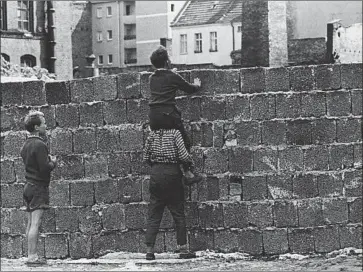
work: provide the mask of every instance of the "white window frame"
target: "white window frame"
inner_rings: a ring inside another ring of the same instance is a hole
[[[113,39],[113,35],[112,30],[107,30],[107,40],[110,41]]]
[[[217,31],[216,33],[216,31],[212,31],[211,33],[210,31],[210,52],[217,52],[218,50]]]
[[[98,58],[98,65],[103,65],[104,64],[103,55],[99,55]]]
[[[22,31],[30,31],[31,26],[32,14],[30,14],[31,10],[29,6],[33,4],[29,1],[17,1],[17,15],[18,29]]]
[[[112,6],[108,6],[107,9],[107,17],[112,17]]]
[[[113,56],[114,55],[110,54],[108,56],[108,64],[113,64]],[[111,56],[111,60],[110,62],[110,58]]]
[[[180,34],[180,54],[186,54],[188,53],[187,46],[187,34]]]
[[[195,44],[194,53],[202,53],[202,33],[195,33],[194,38],[195,36]]]
[[[96,17],[98,18],[102,18],[102,7],[97,7],[96,12]]]
[[[102,31],[98,31],[97,34],[97,42],[102,42],[103,40],[103,35]]]

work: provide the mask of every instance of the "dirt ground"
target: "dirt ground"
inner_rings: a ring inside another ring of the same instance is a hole
[[[156,254],[156,261],[145,261],[143,253],[110,253],[98,259],[60,260],[48,260],[48,264],[44,266],[34,267],[29,267],[24,264],[26,258],[16,259],[1,259],[1,271],[184,271],[188,270],[193,271],[362,271],[362,249],[347,248],[324,255],[310,255],[286,254],[269,258],[254,258],[245,254],[237,253],[224,254],[205,251],[197,252],[197,259],[185,260],[177,259],[178,255],[169,253]]]

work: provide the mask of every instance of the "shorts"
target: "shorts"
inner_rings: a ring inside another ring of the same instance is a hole
[[[28,182],[26,184],[24,188],[23,195],[24,202],[26,206],[26,210],[27,212],[31,212],[38,209],[48,209],[50,208],[49,203],[49,186],[36,185]]]

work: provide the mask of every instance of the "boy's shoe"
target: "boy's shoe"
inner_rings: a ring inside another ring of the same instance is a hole
[[[153,253],[146,253],[146,260],[155,260],[155,254]]]
[[[201,182],[203,179],[203,177],[201,176],[195,176],[191,178],[190,178],[183,176],[183,181],[185,185],[190,185]]]
[[[179,258],[182,259],[187,259],[196,258],[196,254],[195,252],[187,251],[182,251],[181,253],[180,251]]]

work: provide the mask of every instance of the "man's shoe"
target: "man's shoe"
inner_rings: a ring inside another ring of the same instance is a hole
[[[180,259],[187,259],[196,258],[196,256],[195,252],[186,251],[185,253],[184,251],[180,253],[179,256]]]
[[[155,260],[155,254],[153,253],[146,253],[146,260]]]

